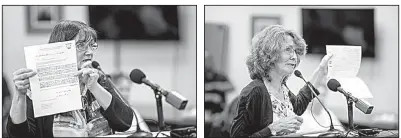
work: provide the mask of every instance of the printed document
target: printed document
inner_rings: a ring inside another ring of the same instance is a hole
[[[77,64],[75,40],[63,42],[31,46],[24,47],[27,68],[32,69],[38,73],[35,76],[30,78],[31,96],[33,103],[34,114],[35,118],[74,110],[82,109],[82,105],[80,89],[78,77],[73,75],[78,71]]]

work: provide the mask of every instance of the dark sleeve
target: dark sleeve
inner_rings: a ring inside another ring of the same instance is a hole
[[[110,105],[102,114],[108,122],[111,128],[116,131],[122,132],[127,130],[131,127],[132,123],[133,115],[133,110],[126,105],[120,100],[114,96],[113,95]]]
[[[19,137],[23,138],[30,137],[34,137],[36,132],[36,119],[34,118],[33,111],[33,107],[32,102],[29,98],[28,96],[26,97],[27,101],[27,120],[19,124],[14,124],[12,121],[10,116],[8,117],[7,126],[7,131],[10,137]]]
[[[4,91],[2,93],[3,101],[5,97],[10,96],[10,91],[9,91],[7,83],[4,77],[2,77],[2,88],[3,86],[2,90]]]
[[[306,85],[302,88],[300,90],[297,96],[296,96],[291,92],[289,92],[289,94],[290,100],[294,108],[294,113],[300,116],[301,115],[302,115],[307,108],[308,105],[311,100],[315,97],[312,93],[312,92],[306,84],[304,84]],[[315,88],[314,90],[318,96],[319,94],[319,93]]]
[[[132,125],[133,113],[134,111],[120,99],[116,92],[111,86],[111,84],[106,81],[100,81],[99,83],[109,92],[111,93],[112,97],[111,103],[110,104],[108,108],[102,112],[101,113],[105,118],[108,122],[111,128],[116,131],[122,132],[128,130],[131,126]]]
[[[234,119],[230,129],[230,137],[260,137],[271,136],[271,132],[269,128],[267,127],[261,130],[255,132],[255,130],[259,125],[262,121],[261,116],[259,112],[261,111],[260,108],[263,103],[263,97],[261,93],[262,92],[260,88],[256,87],[251,90],[253,91],[249,93],[249,94],[245,96],[241,96],[238,104],[236,117]]]
[[[2,100],[3,107],[4,111],[3,109],[2,120],[5,120],[9,114],[11,106],[11,99],[10,92],[8,88],[7,83],[3,75],[2,79],[3,83],[2,81],[2,85],[3,89],[2,87],[3,93],[2,91],[2,96],[3,102]]]
[[[28,129],[28,125],[27,121],[24,122],[19,124],[15,124],[11,121],[11,117],[8,117],[7,126],[7,131],[10,137],[22,137],[20,138],[27,137],[32,137],[34,136],[30,135],[32,133],[29,133]]]

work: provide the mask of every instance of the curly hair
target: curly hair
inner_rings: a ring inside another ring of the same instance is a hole
[[[273,80],[272,79],[269,74],[270,72],[275,66],[277,62],[280,57],[280,51],[282,51],[282,47],[284,42],[285,42],[286,36],[291,36],[293,39],[295,45],[294,49],[297,56],[297,66],[300,62],[300,58],[306,54],[306,50],[307,46],[304,39],[300,36],[295,33],[294,31],[288,30],[279,25],[273,25],[265,28],[260,32],[253,37],[251,50],[246,62],[250,75],[250,79],[260,79],[265,78],[269,81]]]

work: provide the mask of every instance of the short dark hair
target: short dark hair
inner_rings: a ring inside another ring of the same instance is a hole
[[[51,43],[60,42],[73,40],[78,34],[82,34],[85,39],[85,42],[90,40],[93,39],[96,43],[97,39],[97,34],[95,30],[88,25],[84,23],[79,21],[63,20],[56,24],[51,33],[48,44],[49,43]]]

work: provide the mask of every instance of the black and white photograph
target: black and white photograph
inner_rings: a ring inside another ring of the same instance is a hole
[[[205,5],[205,57],[204,80],[205,86],[204,109],[205,115],[204,136],[212,138],[217,137],[366,137],[398,137],[399,129],[399,11],[399,5],[379,6],[311,6],[305,5],[301,6],[291,5],[287,6],[237,5]]]
[[[136,1],[125,3],[118,1],[95,1],[91,3],[76,3],[69,1],[62,3],[47,3],[39,2],[2,4],[2,46],[1,50],[2,70],[2,137],[34,138],[63,137],[147,137],[202,138],[263,137],[399,137],[400,115],[400,5],[325,5],[317,3],[282,1],[277,5],[267,1],[258,2],[226,0],[160,1]]]
[[[91,5],[57,6],[49,5],[43,6],[39,5],[31,6],[2,6],[3,21],[2,66],[3,105],[2,132],[2,137],[134,137],[196,137],[197,131],[197,106],[196,102],[197,92],[196,76],[197,58],[196,28],[197,5]]]

